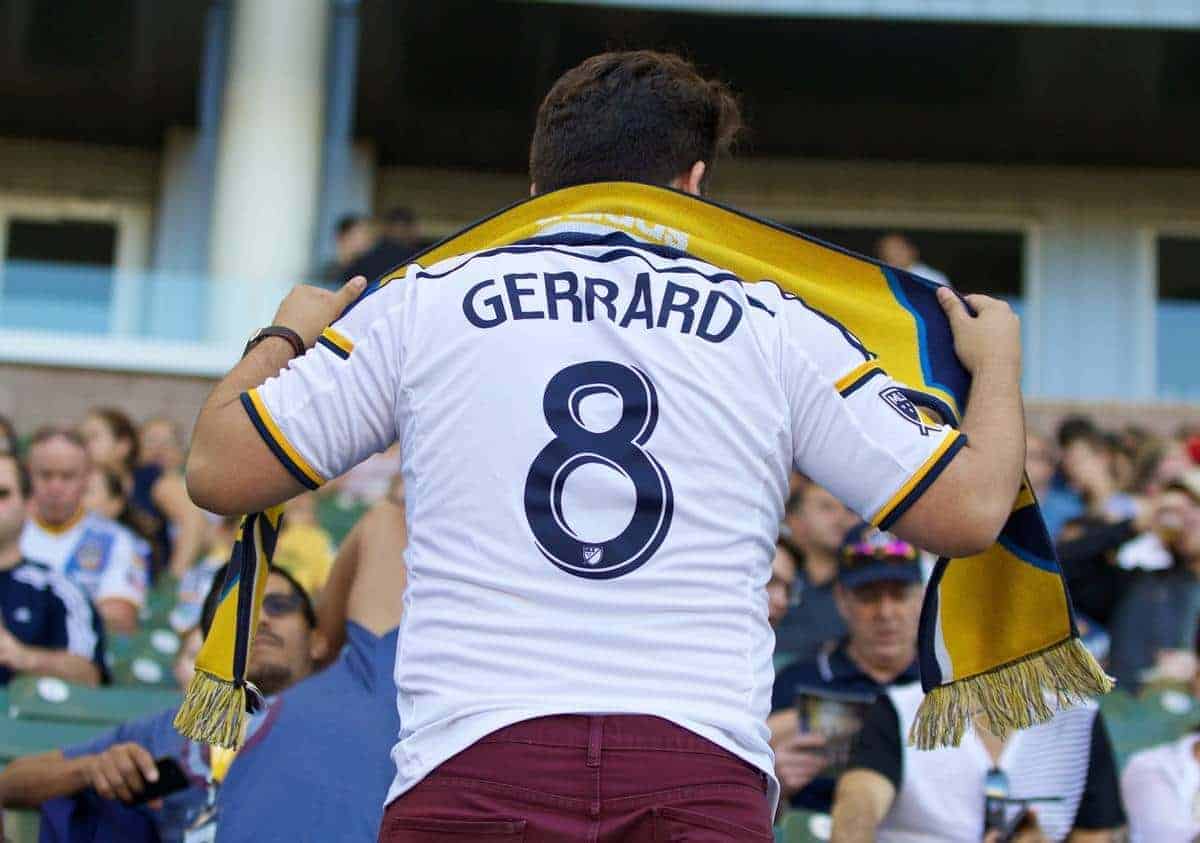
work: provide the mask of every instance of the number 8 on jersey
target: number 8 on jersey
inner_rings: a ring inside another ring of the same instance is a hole
[[[592,579],[608,579],[627,574],[644,564],[657,550],[669,529],[673,511],[673,493],[666,471],[644,447],[654,430],[658,417],[658,396],[648,376],[636,368],[611,361],[592,361],[567,366],[551,378],[544,393],[543,406],[546,422],[555,436],[538,454],[531,465],[525,485],[525,511],[538,548],[555,565],[569,574]],[[563,509],[563,493],[566,480],[577,468],[594,463],[605,465],[631,480],[637,496],[633,515],[627,526],[616,536],[600,542],[582,541],[566,521]],[[610,394],[621,401],[621,417],[611,429],[597,433],[585,427],[579,410],[584,398],[599,394]]]

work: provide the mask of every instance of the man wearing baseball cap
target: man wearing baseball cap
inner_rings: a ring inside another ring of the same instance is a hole
[[[782,795],[795,808],[826,812],[831,809],[835,778],[826,774],[830,764],[851,735],[841,732],[847,724],[829,723],[828,711],[841,712],[853,720],[854,712],[866,706],[889,685],[917,681],[916,642],[923,588],[920,553],[914,546],[862,522],[849,531],[840,546],[834,595],[838,612],[845,621],[849,633],[841,639],[828,641],[814,660],[796,663],[778,673],[773,687],[772,713],[768,721]]]

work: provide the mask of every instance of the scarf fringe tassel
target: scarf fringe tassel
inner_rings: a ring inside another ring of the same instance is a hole
[[[1109,692],[1115,685],[1078,638],[1072,638],[994,670],[940,686],[928,692],[921,704],[909,735],[909,743],[922,750],[959,745],[968,723],[976,716],[984,717],[988,730],[1002,739],[1011,732],[1050,720],[1056,711]]]
[[[243,743],[247,719],[246,693],[243,687],[197,668],[185,693],[183,701],[174,720],[174,726],[183,736],[195,741],[229,749],[237,749]]]

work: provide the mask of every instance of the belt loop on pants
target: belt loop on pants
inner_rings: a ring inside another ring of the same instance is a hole
[[[589,718],[589,736],[587,757],[586,764],[589,767],[600,767],[601,751],[603,728],[603,718],[599,716],[593,716]]]

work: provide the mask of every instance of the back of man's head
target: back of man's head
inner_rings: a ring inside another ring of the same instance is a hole
[[[692,64],[677,55],[644,50],[606,53],[591,57],[560,76],[539,107],[530,153],[530,177],[539,193],[564,187],[596,181],[632,181],[666,186],[701,160],[710,170],[714,160],[728,150],[742,125],[738,102],[722,82],[703,78]]]

